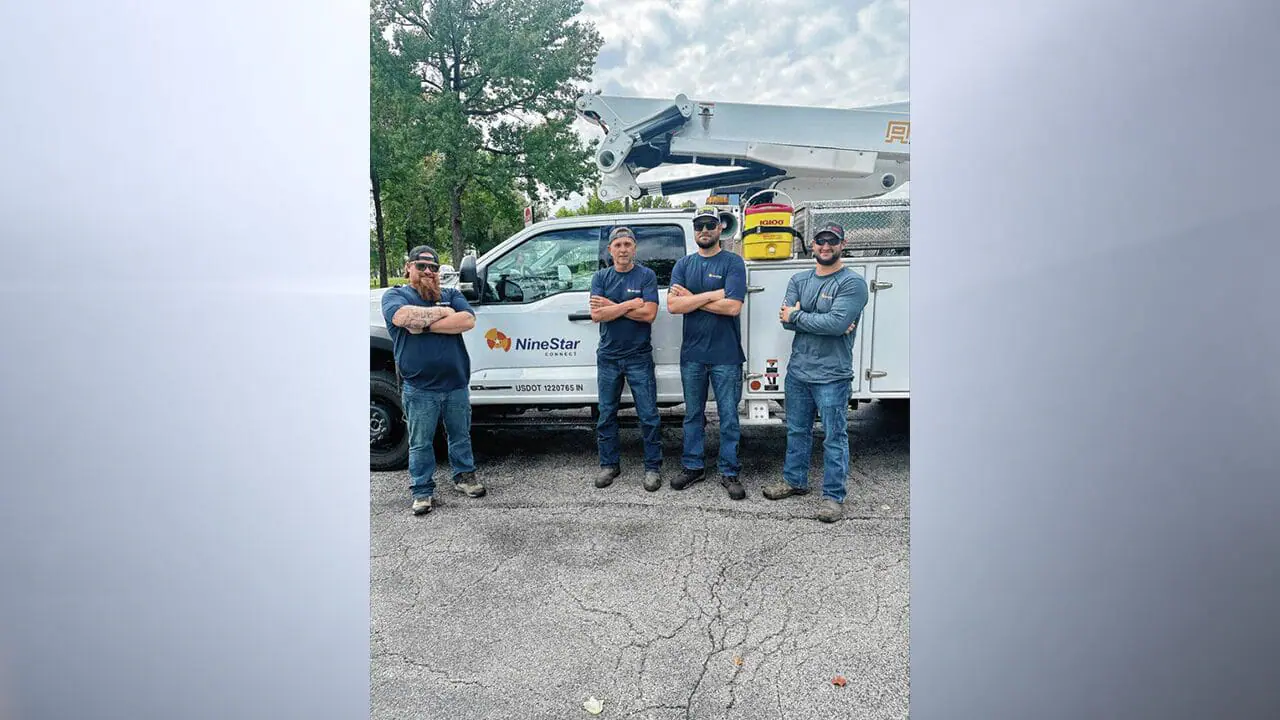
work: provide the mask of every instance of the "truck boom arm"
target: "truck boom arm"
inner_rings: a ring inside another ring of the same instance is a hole
[[[607,133],[596,149],[596,161],[603,177],[600,195],[605,201],[657,192],[666,195],[772,179],[776,182],[789,179],[846,181],[872,195],[883,193],[908,177],[910,118],[909,103],[846,109],[693,101],[681,93],[673,100],[634,98],[588,94],[579,98],[575,106],[580,117],[601,127]],[[738,169],[663,183],[638,183],[638,175],[655,167],[680,164],[734,167]],[[881,180],[887,173],[896,173],[891,184]]]

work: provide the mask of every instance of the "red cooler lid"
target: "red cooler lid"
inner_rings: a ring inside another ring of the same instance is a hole
[[[778,203],[767,203],[750,206],[746,209],[744,214],[751,215],[751,214],[773,212],[793,212],[793,208],[789,205]]]

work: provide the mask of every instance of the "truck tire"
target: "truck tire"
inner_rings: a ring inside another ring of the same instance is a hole
[[[384,371],[371,371],[370,421],[370,468],[375,471],[399,470],[407,467],[409,441],[408,430],[403,411],[398,384],[394,375]]]
[[[409,436],[398,385],[394,374],[384,371],[371,371],[370,440],[370,466],[372,471],[390,471],[406,469],[408,465]],[[448,462],[447,438],[442,424],[433,438],[433,447],[437,462]]]

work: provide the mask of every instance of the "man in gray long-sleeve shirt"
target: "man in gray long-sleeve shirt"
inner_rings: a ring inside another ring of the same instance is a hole
[[[772,500],[808,493],[813,420],[821,416],[825,438],[823,444],[823,500],[816,518],[829,523],[842,519],[849,462],[847,416],[853,373],[852,351],[857,324],[869,297],[865,279],[843,265],[841,258],[844,240],[844,228],[833,224],[821,228],[812,239],[816,268],[798,273],[789,280],[779,318],[785,328],[795,332],[785,377],[785,404],[788,433],[782,480],[763,489],[763,495]]]

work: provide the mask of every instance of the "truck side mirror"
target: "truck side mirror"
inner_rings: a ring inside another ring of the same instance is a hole
[[[459,288],[469,302],[478,302],[481,297],[481,287],[482,283],[477,268],[475,255],[468,255],[463,258],[458,270]]]

